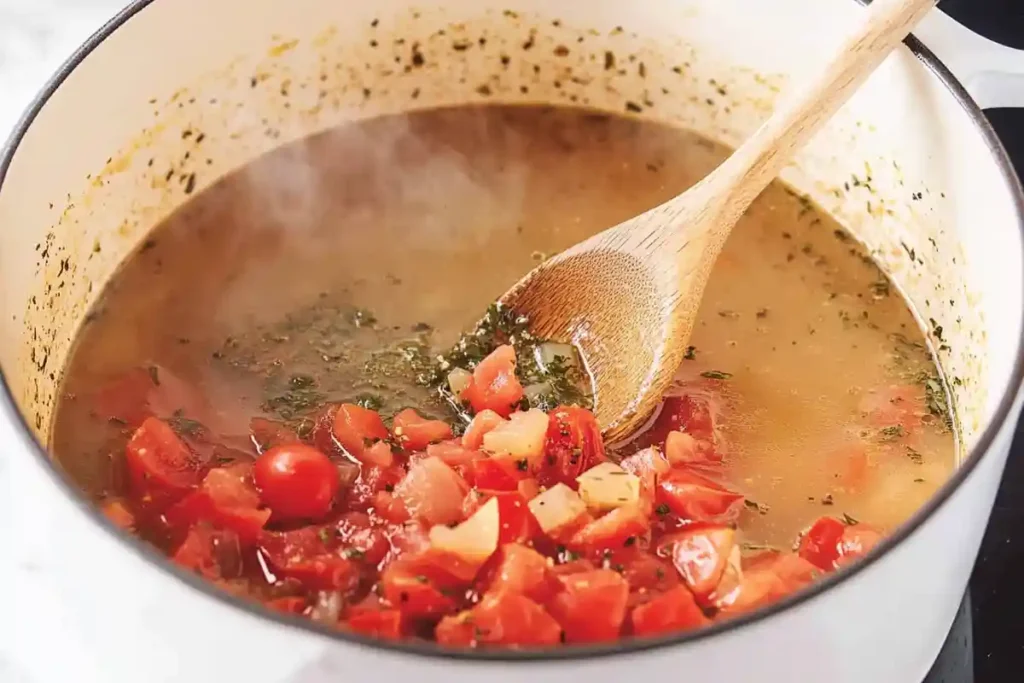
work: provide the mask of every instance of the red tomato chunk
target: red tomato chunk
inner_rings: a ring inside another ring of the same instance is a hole
[[[594,414],[577,406],[560,406],[546,414],[520,407],[523,391],[512,346],[500,346],[477,364],[460,394],[472,413],[460,437],[449,423],[406,408],[387,421],[375,411],[350,403],[321,406],[299,425],[255,416],[243,430],[248,449],[236,438],[176,433],[176,419],[156,417],[172,395],[201,405],[179,380],[160,390],[148,372],[135,373],[101,392],[96,413],[134,426],[124,448],[128,486],[103,502],[103,511],[115,525],[157,542],[180,567],[277,612],[318,621],[364,637],[394,639],[431,637],[444,647],[545,648],[685,632],[775,602],[871,551],[882,535],[869,525],[822,516],[800,537],[797,552],[742,552],[744,495],[721,479],[724,448],[718,434],[719,402],[702,387],[668,400],[653,427],[621,452],[607,452]],[[900,396],[899,408],[919,412],[916,396]]]

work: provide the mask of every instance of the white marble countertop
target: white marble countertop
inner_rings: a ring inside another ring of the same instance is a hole
[[[129,0],[0,0],[0,142],[5,140],[18,119],[49,77],[74,51],[89,36],[127,4]],[[0,680],[4,683],[52,683],[32,680],[4,654],[8,647],[15,647],[22,662],[27,657],[52,658],[59,647],[55,648],[54,641],[73,648],[76,644],[66,641],[72,634],[63,631],[59,623],[53,623],[53,641],[35,642],[17,634],[17,624],[1,618],[3,641],[0,645]],[[46,594],[45,586],[20,580],[14,585],[7,585],[8,590],[17,590],[19,600],[30,600],[38,606],[38,617],[47,620],[48,602],[54,598]],[[0,577],[7,583],[4,558],[0,550]],[[0,447],[0,472],[4,469]]]
[[[85,39],[126,4],[128,0],[0,0],[0,138],[5,138],[25,108],[49,76]]]

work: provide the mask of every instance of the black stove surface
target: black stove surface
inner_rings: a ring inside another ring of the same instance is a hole
[[[1014,443],[988,528],[974,569],[969,588],[948,638],[925,683],[1021,683],[1024,679],[1024,495],[1024,420],[1017,427]],[[940,7],[959,21],[989,38],[1024,50],[1024,0],[944,0]],[[1024,110],[991,110],[986,113],[1010,154],[1019,175],[1024,176]]]

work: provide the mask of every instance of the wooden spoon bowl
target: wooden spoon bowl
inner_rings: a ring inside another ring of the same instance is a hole
[[[847,100],[938,0],[874,0],[860,25],[808,83],[778,103],[775,113],[722,165],[694,187],[666,203],[595,236],[544,262],[504,295],[500,302],[530,319],[531,331],[537,336],[572,343],[579,348],[595,386],[595,411],[607,440],[615,443],[633,433],[657,406],[684,357],[709,274],[731,230],[756,196],[774,179],[794,154]]]

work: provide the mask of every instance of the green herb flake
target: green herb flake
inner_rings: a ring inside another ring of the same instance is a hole
[[[762,504],[747,498],[744,499],[744,504],[747,508],[756,512],[762,515],[766,515],[770,511],[770,507],[766,504]]]
[[[844,512],[842,515],[842,521],[848,526],[854,526],[860,523],[857,519],[848,514]]]
[[[701,376],[705,378],[717,380],[727,380],[733,377],[732,373],[716,370],[701,372]]]
[[[697,347],[691,345],[687,347],[684,356],[684,360],[696,360]]]
[[[657,506],[656,511],[657,514],[662,516],[670,514],[670,507],[666,504],[662,503]]]

